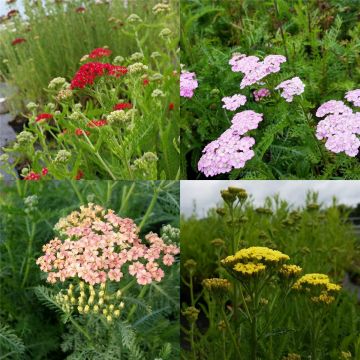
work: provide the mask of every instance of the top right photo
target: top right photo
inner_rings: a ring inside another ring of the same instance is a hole
[[[180,85],[181,107],[181,155],[182,179],[360,179],[360,0],[272,0],[266,1],[244,0],[181,0],[181,72]]]

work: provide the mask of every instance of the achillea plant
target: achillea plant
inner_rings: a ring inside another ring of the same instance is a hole
[[[308,195],[306,208],[302,211],[290,211],[291,207],[276,196],[272,202],[268,197],[263,207],[254,207],[246,190],[235,186],[222,190],[223,207],[209,211],[208,218],[198,220],[194,214],[190,219],[183,218],[182,232],[190,236],[183,239],[182,245],[184,261],[182,278],[184,299],[183,309],[184,359],[258,359],[293,359],[311,357],[312,359],[321,360],[333,353],[338,357],[340,345],[345,338],[354,336],[354,325],[357,329],[358,317],[344,314],[350,308],[355,312],[357,299],[340,286],[344,271],[339,269],[339,260],[333,260],[334,253],[324,258],[334,247],[345,256],[358,256],[347,248],[348,235],[344,235],[336,247],[329,239],[322,245],[324,231],[321,227],[343,234],[342,221],[335,222],[335,207],[324,210],[318,205],[316,195]],[[340,333],[333,332],[332,323],[345,321]],[[350,352],[357,347],[356,340],[345,346]],[[212,238],[219,233],[223,238]],[[318,274],[313,269],[325,272]],[[328,215],[329,221],[323,222]],[[195,244],[194,237],[198,240]]]
[[[151,232],[146,235],[143,242],[139,235],[140,228],[130,218],[121,218],[112,211],[90,202],[87,206],[81,206],[79,211],[74,211],[69,215],[60,219],[54,228],[59,235],[43,246],[44,255],[40,256],[36,262],[47,275],[47,281],[57,287],[57,293],[50,289],[40,286],[37,289],[38,298],[62,314],[64,323],[69,322],[82,338],[81,348],[77,348],[80,344],[72,346],[75,354],[87,346],[90,352],[97,351],[96,342],[103,341],[107,337],[113,352],[130,359],[135,353],[143,355],[137,340],[131,335],[131,341],[123,346],[118,345],[119,337],[126,337],[125,331],[136,332],[136,327],[132,328],[136,310],[140,311],[139,307],[144,307],[149,318],[153,316],[151,308],[147,303],[155,290],[159,289],[159,285],[168,275],[167,269],[174,265],[180,250],[173,240],[178,237],[178,232],[170,226],[163,227],[164,239]],[[164,354],[171,354],[171,346]],[[96,327],[96,336],[93,332]],[[151,348],[154,344],[148,344]]]
[[[19,134],[14,145],[5,151],[16,155],[15,166],[24,161],[31,163],[30,167],[20,169],[25,179],[31,179],[27,177],[28,172],[39,173],[42,167],[48,168],[48,179],[76,178],[80,170],[85,179],[101,178],[122,179],[156,179],[160,177],[174,179],[179,177],[178,130],[175,113],[169,111],[168,104],[176,100],[177,74],[173,73],[164,76],[150,70],[148,66],[123,59],[125,66],[102,62],[93,62],[92,59],[107,58],[112,54],[108,48],[93,50],[86,61],[68,83],[65,78],[57,77],[50,81],[48,88],[53,102],[46,105],[43,112],[39,114],[37,104],[30,103],[26,106],[31,113],[28,128]],[[149,78],[151,85],[145,87],[142,81]],[[6,171],[13,172],[9,165]],[[38,150],[39,145],[42,151]]]

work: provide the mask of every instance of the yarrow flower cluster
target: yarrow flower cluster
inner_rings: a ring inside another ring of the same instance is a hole
[[[259,276],[268,271],[274,275],[283,269],[283,265],[289,258],[289,256],[278,251],[265,247],[248,247],[240,250],[233,255],[231,255],[222,260],[221,263],[229,273],[239,280],[246,280],[250,278]]]
[[[79,211],[74,211],[68,216],[59,220],[55,227],[60,235],[43,246],[44,255],[37,259],[36,263],[40,266],[41,270],[48,273],[47,281],[51,283],[58,281],[63,282],[67,279],[77,277],[92,285],[100,283],[104,283],[108,280],[118,282],[126,274],[135,277],[139,285],[147,285],[154,281],[159,282],[165,275],[161,265],[170,266],[174,263],[175,257],[179,252],[179,248],[174,244],[167,244],[156,234],[151,232],[145,236],[146,243],[139,238],[139,229],[133,220],[121,218],[115,214],[113,210],[106,210],[101,206],[90,203],[86,206],[81,206]]]
[[[48,113],[41,113],[43,114],[39,114],[36,118],[35,121],[37,122],[41,122],[45,120],[51,120],[53,117],[53,115]]]
[[[240,168],[244,167],[246,162],[254,156],[254,152],[251,147],[256,143],[253,137],[245,137],[241,138],[238,134],[231,129],[228,129],[217,139],[208,144],[203,150],[203,154],[198,163],[198,169],[206,175],[204,176],[212,176],[229,172],[234,168]]]
[[[238,169],[244,167],[246,162],[254,156],[254,152],[251,147],[256,143],[253,137],[240,137],[248,131],[257,128],[260,121],[262,121],[263,114],[259,114],[251,110],[247,110],[234,115],[232,122],[232,126],[227,130],[216,140],[207,145],[203,150],[203,154],[198,163],[198,169],[203,172],[206,176],[212,176],[230,171],[234,168]]]
[[[247,56],[243,54],[234,54],[229,63],[233,72],[241,72],[245,75],[241,82],[240,87],[242,89],[250,85],[258,83],[262,79],[268,75],[272,73],[276,73],[280,71],[280,64],[286,62],[286,57],[279,55],[267,55],[262,62],[258,57],[254,56]]]
[[[356,90],[349,91],[346,93],[345,98],[347,101],[353,103],[354,106],[360,107],[360,89],[354,89]]]
[[[328,276],[324,274],[313,273],[311,274],[307,274],[298,279],[293,286],[294,290],[305,293],[308,296],[310,296],[310,300],[315,303],[325,304],[329,304],[336,300],[333,295],[341,290],[341,286],[330,282],[330,280]]]
[[[196,78],[196,74],[193,72],[182,71],[180,77],[180,96],[188,98],[192,98],[194,94],[194,90],[198,87],[198,82]]]
[[[275,89],[275,90],[282,89],[283,91],[280,95],[288,102],[292,102],[295,95],[299,95],[303,93],[304,91],[305,86],[304,84],[299,77],[294,77],[294,78],[281,82]]]
[[[256,90],[253,92],[254,100],[257,102],[259,102],[262,98],[270,96],[270,91],[266,88],[262,88],[258,90]]]
[[[94,59],[105,57],[109,57],[112,53],[113,52],[109,49],[105,48],[96,48],[89,54],[89,58]]]
[[[230,97],[226,97],[222,98],[223,104],[224,102],[223,108],[228,109],[226,110],[234,111],[246,103],[246,99],[247,100],[245,96],[240,94],[236,94]]]
[[[13,40],[11,44],[14,46],[18,44],[20,44],[27,41],[26,40],[25,38],[17,38]]]
[[[77,88],[81,89],[88,85],[93,85],[96,78],[107,75],[118,77],[125,75],[128,71],[126,67],[114,65],[107,63],[92,62],[82,65],[71,81],[71,89],[75,89]]]
[[[316,136],[319,140],[326,139],[325,147],[329,150],[335,153],[344,152],[349,156],[354,157],[359,153],[360,141],[356,135],[360,134],[360,112],[353,112],[352,109],[345,105],[342,101],[330,100],[321,105],[317,110],[316,114],[317,118],[327,116],[317,124]]]

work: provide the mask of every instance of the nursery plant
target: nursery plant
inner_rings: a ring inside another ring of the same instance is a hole
[[[358,138],[359,100],[359,45],[358,7],[351,1],[271,1],[265,2],[200,1],[183,2],[181,9],[181,42],[183,51],[181,55],[182,70],[181,77],[182,137],[181,152],[183,177],[201,179],[205,177],[259,179],[336,179],[340,178],[359,179],[359,168],[358,155],[360,143]]]
[[[19,181],[9,187],[2,185],[1,191],[4,195],[1,205],[1,272],[0,353],[3,358],[20,359],[96,359],[132,359],[157,358],[170,359],[179,356],[178,296],[179,261],[178,198],[179,193],[178,184],[171,182],[44,182],[32,183]]]
[[[74,178],[97,179],[175,179],[180,177],[179,165],[178,86],[176,45],[178,41],[176,24],[177,14],[176,4],[156,4],[149,8],[149,3],[144,8],[132,5],[125,8],[117,2],[109,4],[95,4],[89,1],[89,8],[83,7],[79,14],[78,8],[62,4],[41,8],[28,6],[28,11],[33,12],[29,19],[37,25],[31,31],[44,28],[42,21],[48,21],[48,17],[64,16],[67,20],[60,27],[66,27],[68,22],[80,22],[73,17],[80,17],[88,11],[111,17],[106,19],[106,25],[116,29],[106,34],[108,38],[121,38],[121,42],[109,41],[115,47],[109,48],[103,37],[99,38],[88,29],[92,24],[83,24],[86,39],[97,44],[96,48],[85,47],[87,51],[79,54],[78,49],[72,53],[70,58],[75,64],[68,71],[58,64],[50,65],[52,56],[60,57],[56,50],[46,48],[46,53],[42,53],[40,66],[53,68],[36,84],[42,88],[46,79],[44,94],[28,95],[29,87],[17,80],[33,82],[32,75],[39,73],[35,68],[28,77],[21,75],[19,68],[28,69],[25,61],[33,50],[44,52],[45,47],[52,41],[45,36],[43,44],[35,46],[24,40],[11,44],[8,37],[4,38],[6,54],[10,63],[8,70],[8,80],[26,91],[21,94],[23,100],[36,100],[27,102],[25,116],[29,119],[23,130],[18,134],[16,142],[4,150],[15,159],[10,166],[6,153],[2,158],[6,171],[16,176],[19,171],[26,180],[39,180],[43,175],[55,179]],[[19,31],[24,31],[23,21],[18,20]],[[142,10],[138,14],[131,11]]]
[[[346,219],[349,211],[335,202],[326,209],[318,203],[316,193],[308,193],[305,207],[296,209],[278,197],[267,199],[263,207],[255,207],[244,188],[231,187],[221,192],[223,202],[222,206],[209,212],[206,219],[197,219],[195,215],[189,218],[182,217],[181,224],[182,258],[182,359],[306,359],[342,359],[358,357],[360,348],[359,328],[360,324],[359,306],[356,293],[352,293],[343,282],[344,276],[359,255],[359,244],[351,225]]]

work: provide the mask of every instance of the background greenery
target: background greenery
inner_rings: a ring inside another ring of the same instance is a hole
[[[166,360],[178,356],[179,350],[178,300],[179,296],[179,264],[172,267],[158,287],[160,292],[153,288],[145,306],[141,301],[132,324],[119,324],[117,331],[113,330],[112,340],[104,340],[105,334],[96,330],[97,352],[91,352],[84,338],[71,326],[62,323],[60,315],[43,305],[42,301],[46,303],[46,291],[36,297],[36,287],[41,284],[46,285],[45,279],[35,261],[42,254],[41,246],[54,237],[53,227],[60,217],[67,215],[81,205],[90,201],[112,209],[122,217],[131,217],[141,228],[141,236],[150,231],[158,232],[165,223],[179,228],[179,184],[175,182],[140,182],[82,181],[78,182],[64,181],[59,182],[53,181],[35,183],[21,181],[8,185],[0,182],[0,340],[0,359],[63,359],[68,356],[72,359],[119,359],[121,347],[123,359],[142,359],[144,351],[155,358],[160,353]],[[23,201],[31,195],[36,195],[39,203],[36,208],[30,211]],[[126,350],[128,345],[133,350],[129,354]]]
[[[248,87],[240,92],[249,98],[243,109],[250,109],[264,114],[264,120],[256,130],[249,133],[257,140],[254,148],[256,155],[245,167],[216,177],[220,179],[248,179],[335,178],[358,179],[360,175],[359,159],[331,153],[314,137],[317,119],[314,115],[319,105],[330,99],[342,100],[347,90],[359,88],[360,79],[359,64],[360,17],[358,0],[324,1],[283,0],[269,1],[239,0],[186,0],[181,3],[181,62],[188,71],[195,71],[200,84],[193,98],[182,101],[182,170],[184,178],[194,179],[205,178],[196,170],[202,149],[210,142],[214,140],[229,127],[231,114],[222,108],[221,97],[238,93],[242,74],[231,72],[228,62],[234,52],[263,57],[269,54],[280,54],[288,57],[280,73],[268,76],[271,87],[288,78],[299,76],[305,84],[305,92],[292,103],[287,103],[277,95],[256,104],[251,93]]]

